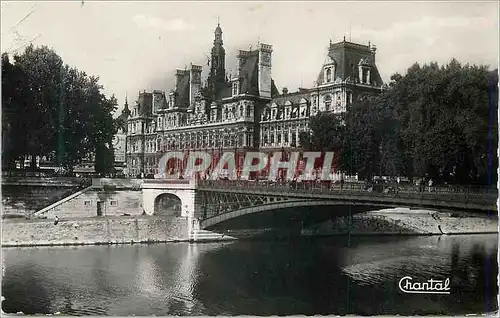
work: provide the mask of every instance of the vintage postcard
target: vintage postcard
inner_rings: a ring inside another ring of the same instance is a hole
[[[499,1],[452,2],[339,2],[79,1],[1,1],[2,98],[1,185],[2,209],[2,314],[85,316],[235,316],[315,315],[412,316],[498,315],[498,127]]]

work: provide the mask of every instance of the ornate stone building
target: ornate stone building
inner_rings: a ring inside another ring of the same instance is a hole
[[[285,89],[279,93],[272,78],[272,45],[260,43],[255,50],[239,50],[237,74],[227,74],[225,68],[225,51],[223,46],[222,29],[217,25],[211,56],[209,76],[205,84],[201,80],[202,66],[191,65],[189,69],[176,71],[175,88],[167,93],[160,91],[140,92],[136,102],[127,121],[126,154],[126,165],[129,176],[157,174],[158,161],[165,151],[206,150],[216,155],[223,151],[234,150],[240,164],[245,151],[260,149],[287,149],[299,147],[298,135],[302,131],[309,131],[309,118],[321,111],[344,112],[358,93],[378,93],[382,88],[382,81],[375,63],[375,47],[348,42],[330,43],[329,50],[324,64],[321,68],[315,87],[290,93]]]

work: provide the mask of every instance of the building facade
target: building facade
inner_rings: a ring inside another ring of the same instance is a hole
[[[222,151],[234,150],[238,161],[242,161],[245,151],[287,149],[300,148],[299,133],[309,131],[309,118],[323,111],[338,113],[345,112],[354,98],[361,93],[377,93],[381,91],[383,83],[375,63],[376,48],[371,45],[363,45],[344,41],[330,44],[325,61],[320,70],[315,87],[289,93],[286,88],[279,92],[272,77],[273,46],[261,43],[253,50],[240,50],[238,56],[238,70],[236,74],[227,74],[225,67],[225,51],[223,45],[222,30],[219,24],[215,31],[208,78],[203,84],[201,79],[202,67],[190,64],[189,69],[176,71],[175,88],[168,93],[163,91],[141,92],[126,121],[126,168],[128,177],[158,174],[158,161],[165,151],[182,151],[203,150],[211,152],[215,158]]]

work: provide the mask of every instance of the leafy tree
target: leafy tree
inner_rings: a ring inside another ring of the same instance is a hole
[[[15,168],[15,160],[19,159],[24,153],[24,148],[22,123],[22,116],[23,112],[21,108],[22,104],[20,102],[21,73],[19,67],[11,63],[8,54],[2,54],[2,149],[2,166],[7,169]],[[18,140],[14,140],[13,136],[18,136]]]
[[[339,115],[328,112],[320,112],[315,116],[311,117],[310,124],[311,133],[301,132],[299,135],[299,141],[303,148],[308,151],[315,151],[324,152],[331,151],[338,155],[334,159],[334,165],[340,167],[338,160],[344,146],[346,133],[345,118],[343,115]]]
[[[111,114],[116,110],[116,97],[107,98],[103,93],[97,78],[63,64],[62,59],[51,49],[44,46],[35,48],[31,45],[20,55],[14,56],[14,64],[11,64],[6,53],[2,57],[2,112],[7,115],[3,117],[3,139],[7,152],[3,157],[3,164],[12,167],[13,161],[28,155],[32,157],[32,168],[35,168],[35,156],[54,156],[58,164],[71,170],[74,165],[90,154],[94,154],[97,160],[96,167],[102,173],[111,173],[113,161],[112,139],[117,129]]]
[[[406,75],[393,77],[392,89],[397,101],[396,108],[397,118],[403,128],[402,137],[407,156],[412,158],[411,169],[416,176],[428,176],[445,181],[458,183],[485,182],[489,140],[498,140],[496,114],[491,114],[490,107],[497,108],[497,102],[491,105],[489,74],[487,67],[479,66],[462,65],[453,59],[448,65],[439,67],[437,63],[431,63],[422,67],[416,64],[409,69]]]
[[[109,174],[114,172],[113,163],[114,165],[114,149],[112,145],[113,136],[116,134],[119,123],[114,120],[109,114],[113,113],[117,108],[117,101],[114,95],[108,99],[102,95],[101,98],[101,102],[98,109],[95,110],[92,114],[91,120],[94,125],[92,127],[92,139],[95,146],[95,168],[96,172],[104,175]]]
[[[310,119],[310,128],[313,134],[303,133],[300,134],[299,139],[304,148],[316,151],[338,151],[342,149],[343,145],[343,140],[345,133],[344,116],[339,115],[328,112],[319,112],[318,114]]]
[[[25,154],[31,155],[31,166],[34,170],[36,163],[36,156],[42,156],[47,155],[53,150],[56,140],[56,136],[55,132],[57,125],[57,121],[59,114],[58,110],[61,104],[61,89],[60,84],[62,77],[62,72],[63,61],[54,51],[44,46],[36,48],[32,45],[28,46],[23,54],[15,56],[15,63],[20,69],[22,73],[22,77],[21,81],[22,85],[20,100],[21,106],[20,108],[23,112],[23,123],[25,147]]]
[[[335,115],[321,113],[310,120],[311,134],[301,134],[301,143],[308,149],[314,148],[341,151],[340,168],[350,174],[358,173],[361,178],[368,179],[381,173],[388,176],[430,177],[438,181],[460,183],[472,183],[492,184],[497,177],[496,170],[498,163],[497,151],[498,137],[498,71],[490,72],[486,66],[462,65],[453,59],[449,64],[441,67],[435,62],[422,66],[415,64],[409,68],[406,75],[393,74],[387,90],[376,96],[362,95],[350,106],[345,115],[345,128]]]

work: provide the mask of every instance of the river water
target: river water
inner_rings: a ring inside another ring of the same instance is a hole
[[[453,315],[497,311],[497,261],[498,235],[464,235],[460,236],[424,237],[339,237],[302,239],[293,241],[242,241],[227,243],[107,246],[3,249],[5,271],[2,283],[3,311],[10,313],[22,311],[27,314],[59,312],[68,315],[276,315],[321,314],[396,315],[442,314]],[[450,278],[451,293],[447,295],[431,294],[405,294],[398,289],[398,282],[405,275],[419,281]]]

